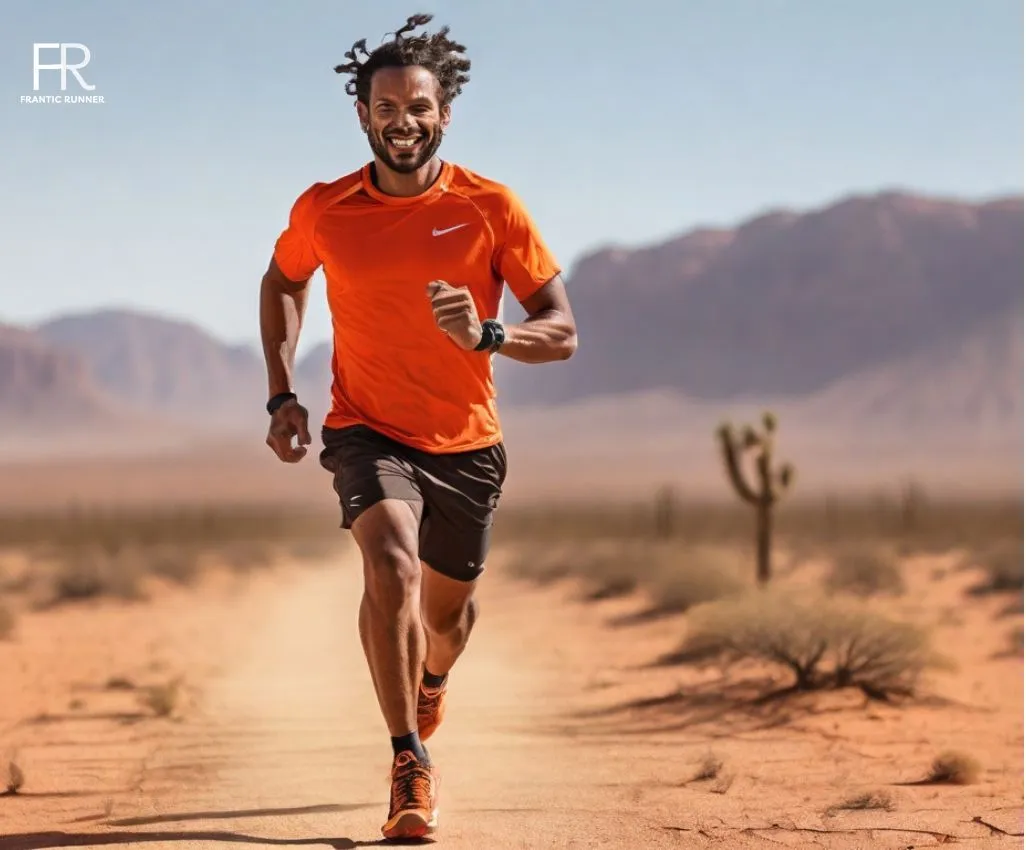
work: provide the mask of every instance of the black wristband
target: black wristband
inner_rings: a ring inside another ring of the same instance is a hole
[[[479,351],[489,350],[491,353],[495,353],[505,341],[505,330],[502,324],[498,320],[492,319],[487,319],[482,322],[482,339],[474,350]]]
[[[269,415],[273,414],[278,409],[287,401],[297,399],[297,395],[292,392],[284,392],[274,396],[267,402],[266,409]]]

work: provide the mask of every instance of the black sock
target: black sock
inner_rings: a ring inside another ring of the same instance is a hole
[[[440,676],[431,673],[424,669],[422,680],[423,684],[426,688],[435,689],[440,688],[445,682],[447,678],[447,673]]]
[[[419,762],[430,763],[430,759],[417,731],[414,731],[403,736],[391,738],[394,756],[405,751],[411,751]]]

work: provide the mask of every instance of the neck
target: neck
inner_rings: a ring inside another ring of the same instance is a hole
[[[442,160],[436,155],[416,171],[408,173],[395,172],[382,162],[380,158],[375,157],[374,177],[377,188],[385,194],[402,197],[411,197],[422,193],[428,189],[438,178],[442,169]]]

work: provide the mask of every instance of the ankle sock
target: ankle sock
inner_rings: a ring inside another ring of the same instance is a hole
[[[391,738],[393,751],[393,755],[396,756],[405,751],[411,751],[419,762],[430,764],[430,758],[416,730],[405,735]]]
[[[436,689],[441,687],[446,682],[447,674],[444,674],[440,676],[430,673],[425,668],[422,679],[423,687],[431,689]]]

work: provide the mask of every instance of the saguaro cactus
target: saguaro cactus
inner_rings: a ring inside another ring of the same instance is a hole
[[[730,423],[722,424],[717,432],[728,476],[735,491],[742,499],[756,508],[756,543],[757,577],[760,584],[767,583],[771,575],[772,508],[790,486],[794,478],[794,467],[787,462],[776,469],[772,468],[776,417],[768,411],[763,416],[763,432],[759,432],[747,425],[738,435]],[[745,454],[754,454],[755,485],[750,484],[742,468],[742,459]]]

